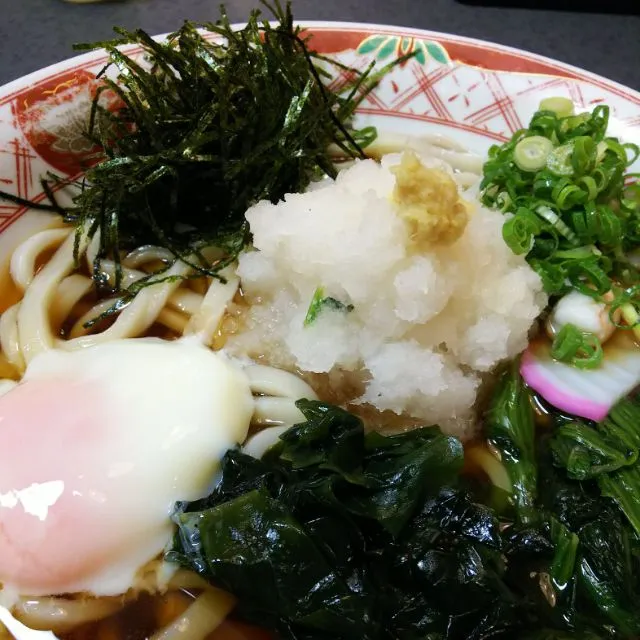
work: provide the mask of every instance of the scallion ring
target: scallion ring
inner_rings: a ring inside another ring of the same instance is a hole
[[[606,138],[604,142],[609,150],[616,154],[617,157],[627,166],[628,157],[624,146],[616,140],[611,138]]]
[[[546,165],[550,172],[558,176],[572,176],[574,173],[574,169],[572,164],[573,144],[571,142],[555,148],[548,156],[546,161]]]
[[[564,362],[581,369],[594,369],[599,367],[602,362],[604,354],[601,342],[596,335],[582,331],[572,324],[565,324],[555,337],[551,349],[551,354],[553,358],[559,361]]]
[[[494,204],[497,206],[500,211],[504,212],[508,211],[512,201],[511,197],[508,192],[504,191],[498,194],[495,198]]]
[[[631,143],[625,143],[621,145],[625,151],[627,155],[626,166],[628,167],[635,163],[640,155],[640,148],[637,144]]]
[[[550,207],[542,205],[536,208],[536,213],[550,224],[559,233],[563,236],[572,244],[577,245],[578,241],[577,237],[574,231],[562,220],[558,214],[553,211]]]
[[[575,205],[583,203],[586,199],[587,194],[581,189],[566,178],[564,178],[557,183],[552,192],[552,198],[558,208],[563,211],[568,210],[575,206]]]
[[[535,235],[540,233],[541,227],[540,223],[536,216],[532,212],[525,208],[520,208],[515,215],[507,220],[504,224],[502,230],[503,238],[505,242],[516,255],[520,255],[528,253],[532,248],[535,241]]]
[[[594,258],[590,260],[574,261],[566,264],[567,276],[573,288],[583,294],[597,299],[606,294],[611,288],[612,284],[610,279]]]
[[[580,136],[573,139],[573,149],[571,155],[571,162],[575,175],[583,175],[588,173],[595,168],[597,155],[597,145],[590,136]]]
[[[553,149],[553,143],[547,138],[543,136],[530,136],[520,140],[515,146],[513,158],[515,163],[522,171],[533,172],[542,169],[546,164],[548,155]]]
[[[560,119],[574,114],[574,104],[572,100],[565,97],[558,96],[556,97],[550,97],[542,100],[539,105],[539,110],[544,111],[550,111],[555,113]]]
[[[588,200],[594,200],[599,193],[598,186],[595,180],[592,176],[583,176],[576,181],[576,184],[580,186],[584,191]]]

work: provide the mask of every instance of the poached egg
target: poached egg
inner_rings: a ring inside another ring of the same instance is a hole
[[[213,352],[192,338],[169,342],[151,337],[116,341],[76,351],[48,351],[32,360],[21,382],[0,397],[0,581],[4,589],[27,596],[87,592],[97,596],[119,595],[132,587],[141,568],[162,553],[174,534],[170,516],[176,501],[197,499],[207,494],[225,451],[245,441],[254,407],[248,379],[241,369],[220,353]]]

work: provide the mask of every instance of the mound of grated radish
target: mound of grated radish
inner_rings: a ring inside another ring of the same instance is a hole
[[[358,381],[359,395],[348,399],[350,406],[361,404],[415,418],[425,424],[440,424],[444,430],[464,438],[472,436],[475,425],[472,414],[481,381],[502,362],[526,348],[530,328],[547,302],[539,277],[521,256],[515,256],[502,240],[503,214],[480,207],[471,191],[464,194],[455,182],[455,173],[442,162],[406,154],[388,154],[379,163],[366,159],[341,172],[336,180],[317,182],[304,194],[291,194],[281,203],[260,202],[245,213],[253,236],[253,249],[240,255],[238,272],[249,307],[241,330],[228,341],[229,349],[295,369],[320,374],[343,385],[347,375]],[[318,292],[325,301],[311,322],[307,311]]]

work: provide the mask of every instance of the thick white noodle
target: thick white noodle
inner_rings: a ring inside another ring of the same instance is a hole
[[[121,609],[126,603],[125,598],[89,598],[67,599],[52,597],[22,597],[12,611],[13,615],[31,629],[52,631],[56,633],[63,633],[80,625],[101,620],[112,615]]]
[[[181,278],[191,274],[192,266],[177,259],[165,273],[157,276],[158,282],[142,289],[133,300],[118,313],[112,325],[104,331],[93,334],[86,324],[97,319],[112,307],[116,300],[109,299],[96,302],[76,320],[70,330],[68,341],[57,336],[57,331],[79,302],[93,289],[90,277],[73,272],[76,267],[74,256],[75,234],[69,227],[61,229],[45,230],[28,239],[15,250],[12,271],[19,284],[26,287],[22,301],[7,310],[0,318],[0,345],[7,360],[22,374],[29,362],[39,353],[54,348],[73,350],[117,339],[141,336],[153,323],[159,323],[179,334],[194,335],[205,344],[210,344],[230,303],[238,290],[239,280],[232,265],[220,272],[225,282],[213,278],[204,297],[182,286]],[[262,365],[254,365],[247,368],[253,392],[267,397],[257,399],[254,421],[259,425],[294,424],[304,418],[293,403],[300,398],[317,399],[316,395],[310,386],[293,374]],[[129,263],[138,265],[171,257],[166,251],[155,247],[145,247],[129,255]],[[99,244],[95,237],[89,242],[83,237],[78,250],[85,252],[89,268],[97,254]],[[34,264],[41,252],[60,242],[60,246],[38,273],[34,273]],[[128,284],[147,274],[128,266],[122,268]],[[101,266],[110,279],[115,276],[115,263],[104,259]]]
[[[25,625],[13,616],[9,610],[3,606],[0,606],[0,625],[2,629],[0,633],[0,638],[11,638],[15,640],[58,640],[56,636],[50,631],[34,630]]]
[[[58,348],[69,350],[84,348],[113,340],[139,336],[151,327],[167,303],[169,297],[181,284],[180,280],[170,280],[175,277],[180,278],[190,275],[192,267],[181,261],[177,261],[171,268],[158,277],[158,282],[147,286],[140,291],[131,303],[127,305],[110,327],[101,333],[77,337],[67,341],[58,340],[57,344]],[[169,281],[161,281],[167,277]]]
[[[168,305],[181,312],[190,316],[196,314],[201,307],[205,296],[185,288],[181,288],[174,292],[170,297],[168,301]]]
[[[172,252],[165,248],[152,245],[146,245],[135,249],[128,254],[123,260],[123,266],[133,269],[137,269],[146,264],[153,262],[159,262],[171,263],[175,260],[175,256]]]
[[[177,290],[169,297],[168,304],[178,310],[189,315],[195,314],[202,304],[203,296],[195,292],[182,288]],[[148,275],[143,271],[123,266],[121,270],[122,284],[122,288],[127,288],[142,278]],[[100,265],[101,272],[105,277],[107,282],[111,285],[115,285],[116,277],[116,266],[114,261],[107,259],[102,259]],[[87,261],[90,267],[91,269],[91,264]]]
[[[456,181],[459,186],[467,190],[478,186],[478,177],[476,174],[469,172],[461,172],[454,175]]]
[[[36,263],[39,256],[45,251],[59,246],[73,231],[67,228],[61,229],[52,229],[39,232],[21,244],[11,256],[10,265],[10,270],[12,278],[17,287],[23,291],[29,286],[35,277]]]
[[[242,451],[246,454],[259,459],[265,454],[267,450],[277,443],[281,435],[289,429],[289,426],[275,426],[263,430],[252,436],[242,447]]]
[[[90,278],[81,274],[72,274],[61,281],[58,287],[50,313],[51,325],[56,329],[60,327],[79,301],[87,295],[93,289],[93,283]]]
[[[70,340],[79,339],[84,336],[89,336],[92,329],[85,324],[97,319],[111,308],[116,300],[112,299],[107,299],[97,303],[77,320],[69,332]],[[182,314],[168,307],[164,307],[159,313],[152,323],[156,322],[179,334],[183,333],[187,323],[187,318]],[[124,335],[121,337],[138,337],[135,335]]]
[[[75,339],[90,334],[91,329],[86,327],[86,323],[98,319],[101,315],[105,313],[114,305],[115,301],[114,299],[105,299],[95,304],[75,321],[69,332],[69,339]]]
[[[211,283],[199,309],[190,319],[185,330],[185,335],[197,335],[204,344],[210,345],[229,304],[233,299],[239,287],[240,282],[233,267],[229,266],[220,271],[220,275],[226,282],[216,279]]]
[[[380,155],[401,152],[410,148],[426,158],[433,158],[442,161],[451,171],[458,185],[464,189],[476,186],[482,173],[483,161],[482,156],[470,152],[461,144],[445,136],[438,134],[428,134],[417,137],[403,134],[388,132],[381,132],[377,140],[367,148],[367,152]]]
[[[207,582],[197,573],[183,569],[178,569],[171,577],[168,583],[168,587],[175,590],[178,589],[189,591],[190,590],[202,590],[209,589],[211,585]]]
[[[252,423],[259,426],[291,426],[305,421],[304,414],[295,406],[295,399],[278,397],[261,396],[254,399],[255,408],[252,419]]]
[[[317,400],[317,395],[311,387],[303,380],[294,374],[289,372],[262,365],[250,365],[245,368],[245,372],[249,379],[252,392],[258,394],[275,396],[289,398],[296,400],[302,398]]]
[[[38,211],[29,211],[25,213],[0,234],[0,291],[5,291],[13,285],[9,267],[11,258],[15,250],[32,236],[44,230],[63,227],[64,225],[61,216]]]
[[[189,320],[185,315],[167,306],[160,311],[156,320],[157,323],[162,325],[178,334],[184,334]]]
[[[48,262],[42,268],[36,275],[30,285],[26,290],[18,311],[18,333],[22,355],[27,364],[37,355],[56,346],[57,341],[51,330],[49,314],[59,285],[62,280],[73,272],[75,267],[74,252],[75,234],[70,234]],[[79,249],[84,252],[87,242],[86,237],[81,237]]]
[[[124,290],[148,274],[142,271],[121,266],[121,282],[120,285]],[[100,269],[101,275],[110,286],[115,286],[116,280],[116,266],[115,262],[109,259],[104,259],[100,261]],[[90,269],[92,268],[92,263],[88,258],[87,263]]]
[[[222,623],[231,611],[235,603],[234,598],[227,593],[214,589],[209,589],[196,598],[186,611],[169,625],[154,634],[149,640],[203,640]]]
[[[297,376],[289,372],[264,365],[249,365],[244,369],[249,379],[251,389],[254,394],[260,394],[255,399],[255,408],[252,420],[253,424],[260,426],[283,426],[288,427],[304,421],[304,414],[294,405],[297,400],[303,398],[315,400],[318,396],[307,383]]]
[[[18,372],[23,373],[25,369],[25,364],[21,349],[18,333],[18,315],[21,303],[17,303],[5,311],[0,317],[0,344],[3,353],[6,358],[14,367]]]
[[[425,149],[425,155],[433,156],[442,160],[448,164],[456,171],[463,173],[468,173],[477,176],[482,175],[483,159],[479,156],[474,155],[467,152],[463,152],[447,149],[441,149],[437,147],[429,147]]]
[[[142,289],[133,300],[120,311],[110,328],[95,334],[84,325],[98,318],[112,307],[116,300],[108,299],[97,302],[75,320],[67,340],[59,338],[56,332],[78,304],[93,288],[89,277],[73,272],[76,266],[74,258],[75,234],[71,228],[43,230],[16,248],[12,262],[12,272],[19,286],[26,287],[22,301],[7,310],[0,318],[0,345],[8,362],[20,373],[37,353],[54,348],[70,350],[83,348],[117,339],[141,336],[154,322],[163,325],[178,334],[195,336],[205,344],[210,344],[230,303],[238,291],[239,280],[232,265],[220,273],[225,282],[212,278],[204,297],[182,286],[180,279],[193,273],[190,265],[177,259],[165,273],[157,276],[158,282]],[[259,426],[290,425],[303,421],[304,417],[294,404],[299,398],[318,399],[310,386],[294,374],[262,365],[252,365],[246,368],[253,393],[257,395],[253,423]],[[137,266],[170,258],[171,254],[158,247],[144,247],[126,257],[128,264]],[[84,237],[79,247],[91,269],[100,245],[95,236],[89,243]],[[38,273],[34,273],[37,257],[45,250],[61,242],[58,249]],[[126,283],[131,284],[147,274],[131,266],[122,266]],[[111,260],[105,260],[100,264],[108,279],[114,279],[116,266]],[[212,249],[208,258],[216,255]]]

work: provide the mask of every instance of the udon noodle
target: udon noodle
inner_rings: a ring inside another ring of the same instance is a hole
[[[112,296],[98,297],[91,277],[100,237],[88,238],[86,232],[77,237],[75,229],[48,214],[28,212],[0,239],[0,254],[6,257],[0,268],[0,288],[5,296],[0,302],[0,395],[14,386],[37,355],[51,349],[76,350],[114,340],[149,335],[172,339],[192,335],[212,347],[226,311],[239,294],[240,283],[232,264],[221,271],[220,279],[194,274],[194,265],[176,258],[169,250],[154,246],[142,246],[121,257],[122,289],[150,276],[148,283],[129,301]],[[92,597],[82,594],[34,597],[22,594],[12,608],[13,616],[34,630],[49,630],[70,638],[120,638],[95,623],[109,619],[138,598],[140,593],[188,593],[188,605],[173,618],[153,631],[152,640],[198,639],[208,637],[226,617],[233,607],[233,598],[203,582],[196,574],[180,570],[166,577],[167,566],[159,560],[146,567],[137,587],[119,597]],[[264,365],[249,364],[245,367],[255,399],[253,427],[290,426],[302,418],[294,403],[299,397],[316,398],[315,392],[305,381],[289,372]],[[373,157],[405,147],[409,143],[424,155],[438,159],[449,165],[459,186],[465,190],[477,184],[483,161],[456,143],[437,135],[417,140],[394,135],[380,139],[370,151]],[[116,284],[116,262],[102,259],[99,265],[107,288]],[[221,256],[212,246],[201,252],[212,265]],[[91,629],[85,636],[82,628]]]
[[[89,244],[85,238],[81,240],[82,264],[77,265],[74,256],[75,232],[71,227],[40,228],[17,245],[7,266],[12,286],[23,297],[3,312],[0,318],[0,338],[3,379],[0,383],[0,392],[4,393],[14,386],[33,357],[49,349],[74,350],[116,339],[153,334],[169,337],[196,335],[206,344],[211,344],[228,304],[238,292],[239,282],[231,266],[220,273],[224,280],[203,277],[199,284],[204,293],[196,291],[185,278],[193,273],[193,268],[159,247],[140,247],[122,259],[124,281],[127,286],[148,275],[147,269],[171,262],[170,267],[120,311],[112,324],[100,332],[92,333],[86,325],[100,317],[118,301],[114,298],[96,299],[89,273],[95,257],[97,237]],[[134,594],[117,598],[59,597],[37,598],[22,596],[14,608],[14,615],[30,628],[65,633],[79,626],[109,617],[131,601]],[[292,425],[302,417],[294,403],[300,397],[316,397],[312,389],[293,374],[262,365],[248,365],[246,370],[255,399],[254,426]],[[200,593],[179,617],[151,637],[166,640],[184,637],[187,629],[189,638],[203,638],[225,618],[232,606],[229,596],[208,586],[194,574],[178,571],[167,584],[168,590],[189,590]],[[101,267],[109,282],[115,282],[115,263],[103,260]],[[152,592],[156,587],[154,578],[148,586]],[[215,251],[208,251],[208,257],[215,260]]]

